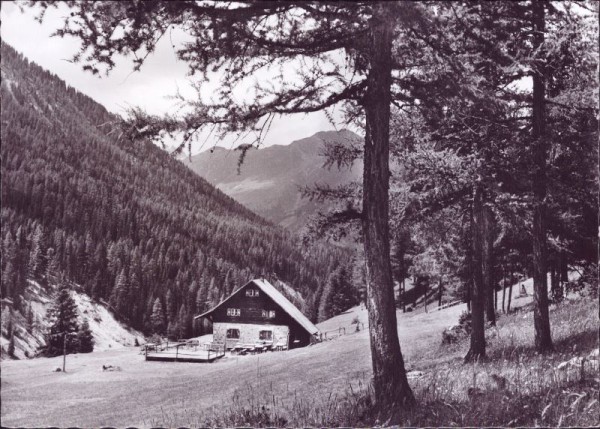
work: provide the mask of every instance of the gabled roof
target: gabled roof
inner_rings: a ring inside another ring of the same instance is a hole
[[[193,318],[196,319],[207,316],[247,286],[248,284],[252,283],[260,289],[274,301],[291,317],[302,326],[305,330],[311,334],[315,334],[319,332],[318,328],[293,304],[280,292],[272,285],[264,279],[254,279],[238,289],[228,297],[209,310]]]

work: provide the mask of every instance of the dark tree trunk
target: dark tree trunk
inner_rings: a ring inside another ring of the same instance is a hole
[[[484,213],[482,189],[480,183],[476,183],[474,187],[473,198],[471,234],[473,251],[472,254],[472,265],[471,270],[473,279],[471,293],[471,320],[472,324],[470,348],[465,358],[466,362],[484,359],[486,354],[484,315],[485,297],[486,293],[482,270],[484,223]]]
[[[502,311],[505,315],[506,312],[505,310],[505,306],[506,286],[507,281],[506,274],[506,270],[504,264],[502,267],[503,279],[503,283],[502,302]]]
[[[565,253],[561,251],[559,255],[559,263],[558,272],[561,295],[563,299],[567,291],[566,289],[566,285],[568,281],[568,271],[567,258]]]
[[[472,308],[471,304],[472,292],[473,285],[472,284],[472,279],[469,279],[466,284],[467,292],[466,297],[467,295],[466,301],[467,299],[467,309],[468,313],[471,313],[471,308]]]
[[[562,290],[561,285],[559,279],[559,273],[557,260],[553,259],[550,263],[550,283],[551,297],[554,302],[560,302],[562,299]]]
[[[471,305],[472,291],[473,287],[472,284],[473,278],[473,274],[472,242],[472,236],[466,250],[466,256],[467,278],[465,286],[465,290],[464,299],[467,304],[467,311],[471,314]],[[472,222],[472,212],[471,214],[471,224]],[[472,230],[472,224],[471,227]]]
[[[494,283],[494,289],[493,287],[494,295],[494,310],[497,311],[498,307],[498,291],[497,291]]]
[[[369,320],[370,345],[374,380],[375,404],[378,416],[393,425],[400,416],[395,414],[398,407],[412,406],[415,400],[406,376],[406,372],[399,342],[393,292],[393,284],[390,258],[389,219],[389,123],[390,119],[392,48],[393,26],[387,21],[390,17],[385,2],[375,6],[376,11],[369,39],[370,68],[367,79],[368,85],[364,100],[366,120],[366,130],[364,152],[363,195],[363,212],[362,225],[366,260],[367,294],[367,305]]]
[[[534,164],[532,170],[533,204],[533,278],[535,346],[539,352],[551,351],[553,347],[551,336],[548,305],[547,270],[546,262],[547,254],[547,244],[545,218],[545,202],[547,190],[546,165],[548,146],[545,134],[545,94],[546,80],[544,59],[540,58],[534,62],[533,85],[533,104],[532,111],[533,121],[532,136]],[[537,53],[538,57],[542,57],[543,51],[545,24],[545,7],[542,1],[538,0],[532,2],[533,12],[533,51]]]
[[[441,278],[439,282],[438,293],[438,307],[441,307],[442,305],[443,286],[443,283]]]
[[[564,283],[568,283],[568,267],[566,254],[562,251],[560,254],[560,262],[559,266],[560,276],[560,280],[564,288]]]
[[[514,274],[511,267],[511,271],[509,277],[509,290],[507,304],[507,309],[506,311],[507,315],[510,311],[510,308],[512,296],[512,292],[514,280]]]
[[[493,225],[493,213],[490,207],[484,205],[483,210],[483,239],[482,272],[486,296],[486,318],[492,325],[496,324],[494,298],[495,292],[494,286],[493,264],[493,234],[494,230]]]
[[[402,305],[403,313],[407,312],[406,311],[406,289],[405,282],[406,278],[403,278],[402,283]]]

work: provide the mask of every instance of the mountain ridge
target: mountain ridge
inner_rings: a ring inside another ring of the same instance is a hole
[[[304,230],[310,218],[320,211],[327,211],[334,206],[330,203],[321,204],[302,197],[301,189],[317,184],[335,186],[361,180],[362,174],[362,161],[357,161],[350,169],[324,168],[325,159],[322,155],[324,145],[328,142],[340,144],[346,140],[361,141],[361,137],[346,129],[338,131],[321,131],[311,136],[296,140],[288,145],[273,145],[263,148],[248,150],[238,172],[239,152],[222,148],[215,151],[208,151],[192,156],[191,160],[185,160],[184,164],[209,182],[253,211],[277,224],[296,232]]]

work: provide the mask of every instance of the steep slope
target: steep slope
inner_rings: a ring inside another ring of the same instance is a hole
[[[218,147],[194,156],[189,160],[184,161],[191,169],[230,196],[260,215],[293,231],[299,231],[305,226],[310,216],[329,207],[301,197],[300,188],[320,184],[334,186],[360,180],[362,173],[362,163],[357,163],[350,169],[324,168],[323,145],[328,142],[358,141],[361,137],[347,130],[320,132],[310,137],[296,141],[288,145],[277,145],[247,152],[239,174],[237,168],[239,153]]]
[[[15,347],[14,356],[19,359],[33,357],[44,344],[44,335],[48,326],[48,322],[45,317],[47,311],[51,305],[56,285],[49,285],[45,287],[34,281],[29,281],[23,293],[24,300],[29,304],[30,312],[24,316],[17,312],[11,313],[7,307],[2,313],[2,335],[0,336],[1,358],[8,358],[8,351],[10,339],[9,326],[11,324]],[[88,322],[94,338],[94,351],[102,351],[119,349],[128,346],[134,346],[136,339],[141,344],[144,340],[143,334],[116,320],[111,312],[103,304],[92,301],[90,297],[78,290],[73,290],[72,295],[77,305],[80,325],[85,318]]]
[[[14,299],[16,309],[24,314],[28,304],[21,296],[29,277],[43,282],[62,276],[81,285],[91,297],[108,301],[115,311],[137,328],[146,331],[168,332],[173,336],[186,336],[192,333],[192,316],[214,303],[250,278],[258,275],[275,276],[306,296],[316,290],[342,256],[339,250],[323,246],[307,250],[298,246],[294,236],[264,220],[215,188],[151,143],[121,141],[114,117],[90,98],[78,92],[56,77],[27,60],[3,43],[1,96],[2,146],[2,296]]]

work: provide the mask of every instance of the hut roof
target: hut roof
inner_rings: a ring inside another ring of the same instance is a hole
[[[311,334],[317,334],[319,331],[317,327],[293,304],[280,292],[271,284],[266,279],[254,279],[238,289],[211,309],[193,318],[196,319],[207,316],[229,300],[249,284],[252,283],[265,293],[274,301],[291,317],[302,326],[305,330]]]

